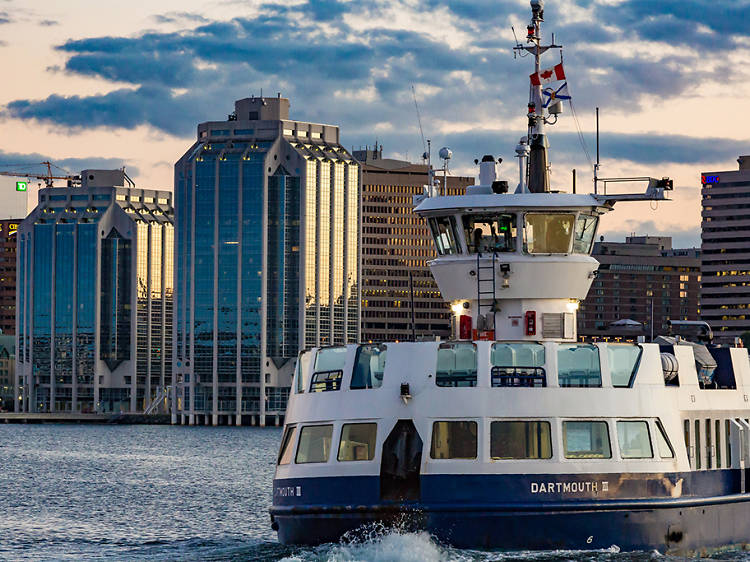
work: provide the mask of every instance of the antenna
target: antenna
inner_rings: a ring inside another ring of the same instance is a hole
[[[594,194],[597,194],[598,186],[598,172],[600,165],[600,160],[599,137],[599,107],[596,107],[596,163],[594,167]]]
[[[421,118],[417,101],[415,87],[413,84],[411,86],[416,112],[423,148],[423,153],[422,157],[423,161],[428,160],[428,151],[426,142],[421,121]]]

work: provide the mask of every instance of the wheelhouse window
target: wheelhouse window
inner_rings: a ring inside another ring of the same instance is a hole
[[[477,423],[473,421],[435,421],[433,427],[430,456],[434,459],[475,459],[477,455]]]
[[[368,461],[374,459],[377,430],[377,423],[358,423],[356,424],[344,424],[342,428],[339,448],[337,457],[339,461]]]
[[[632,387],[639,365],[642,353],[642,349],[639,345],[625,344],[608,344],[607,349],[612,382],[614,387]]]
[[[474,387],[477,383],[477,356],[476,345],[472,343],[443,343],[438,347],[436,374],[436,385],[443,387]]]
[[[458,238],[456,234],[455,221],[454,217],[447,216],[445,217],[433,217],[429,219],[429,223],[432,234],[435,241],[436,248],[438,255],[451,255],[459,253],[459,247],[457,242]]]
[[[295,385],[297,393],[304,393],[309,376],[312,360],[312,351],[304,351],[299,354],[295,368]]]
[[[546,421],[493,421],[491,425],[490,448],[490,455],[492,459],[548,459],[552,457],[551,433],[550,423]]]
[[[543,345],[536,343],[494,343],[491,350],[491,383],[493,387],[546,387],[546,376],[544,368],[545,360],[545,349]]]
[[[607,423],[602,421],[563,421],[563,445],[565,457],[569,459],[594,459],[611,458],[611,449]]]
[[[657,448],[660,458],[674,458],[674,451],[664,429],[664,428],[660,420],[656,420],[656,424],[657,430],[656,434]]]
[[[516,246],[517,235],[516,214],[476,214],[476,215],[463,215],[463,224],[466,242],[470,253],[516,252]]]
[[[310,387],[310,392],[338,391],[340,389],[346,357],[346,347],[331,347],[318,350],[315,360],[315,365]]]
[[[598,348],[594,345],[586,344],[559,344],[558,349],[558,378],[560,387],[601,387],[602,383]]]
[[[331,446],[333,425],[314,425],[301,428],[295,463],[299,464],[312,463],[324,463],[328,461]]]
[[[634,459],[653,458],[653,454],[647,421],[620,421],[616,422],[620,454],[623,459]]]
[[[524,248],[527,253],[534,254],[564,254],[570,252],[571,241],[575,219],[575,215],[558,213],[551,214],[533,213],[525,214]]]
[[[575,227],[575,232],[573,246],[573,252],[581,254],[590,254],[592,249],[593,242],[598,222],[598,216],[584,214],[580,214],[576,220]]]
[[[296,431],[296,425],[288,425],[285,429],[277,461],[277,464],[282,465],[290,464],[293,452],[292,445]]]
[[[361,345],[358,349],[350,389],[365,389],[380,388],[382,385],[386,359],[386,353],[387,349],[385,345]]]

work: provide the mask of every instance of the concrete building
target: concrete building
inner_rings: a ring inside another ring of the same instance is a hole
[[[176,404],[181,423],[235,424],[278,423],[285,412],[297,352],[304,347],[341,344],[359,341],[359,165],[340,144],[338,127],[289,119],[289,100],[279,97],[238,99],[228,120],[203,123],[197,127],[197,140],[175,165],[177,284],[175,343],[175,375],[178,385]]]
[[[15,382],[15,337],[11,335],[0,335],[0,412],[5,411],[13,411],[16,393]]]
[[[7,335],[15,335],[16,299],[16,237],[18,226],[23,219],[0,220],[0,333]]]
[[[699,320],[700,260],[700,251],[694,248],[686,249],[673,249],[671,237],[631,236],[623,243],[601,241],[594,244],[593,256],[600,262],[598,275],[592,285],[587,297],[580,305],[577,317],[579,336],[588,339],[604,339],[617,338],[634,339],[641,334],[649,340],[653,329],[653,336],[667,333],[667,320]]]
[[[438,337],[449,339],[451,335],[451,313],[449,305],[445,303],[426,263],[436,257],[433,240],[423,219],[413,213],[412,197],[421,193],[428,180],[428,166],[382,157],[382,147],[353,152],[354,156],[362,165],[362,341],[409,341],[415,335],[417,339]],[[473,185],[474,177],[448,176],[448,195],[464,194],[467,185]],[[413,298],[414,325],[412,330],[412,292]]]
[[[750,156],[739,156],[739,170],[701,173],[702,193],[702,257],[701,270],[703,279],[700,298],[702,319],[710,324],[718,342],[731,343],[735,338],[750,330]]]
[[[18,228],[16,378],[22,400],[16,405],[19,410],[31,412],[142,412],[155,402],[165,410],[172,369],[173,247],[173,212],[171,192],[137,189],[122,170],[84,170],[80,187],[41,188],[37,206]]]

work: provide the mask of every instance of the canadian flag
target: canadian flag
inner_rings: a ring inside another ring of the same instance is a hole
[[[549,83],[555,81],[563,80],[566,79],[562,63],[561,63],[551,68],[545,69],[537,73],[534,73],[530,75],[531,84],[536,86]]]

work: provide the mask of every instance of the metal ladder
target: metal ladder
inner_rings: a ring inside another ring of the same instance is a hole
[[[492,252],[490,265],[482,265],[482,254],[477,252],[477,315],[482,315],[483,309],[493,313],[493,318],[492,329],[494,329],[494,318],[496,295],[496,266],[497,256],[496,252]],[[487,305],[482,303],[482,298],[487,299],[491,299]]]
[[[149,405],[144,412],[144,415],[153,415],[167,396],[167,389],[160,387],[156,396],[152,402]]]

